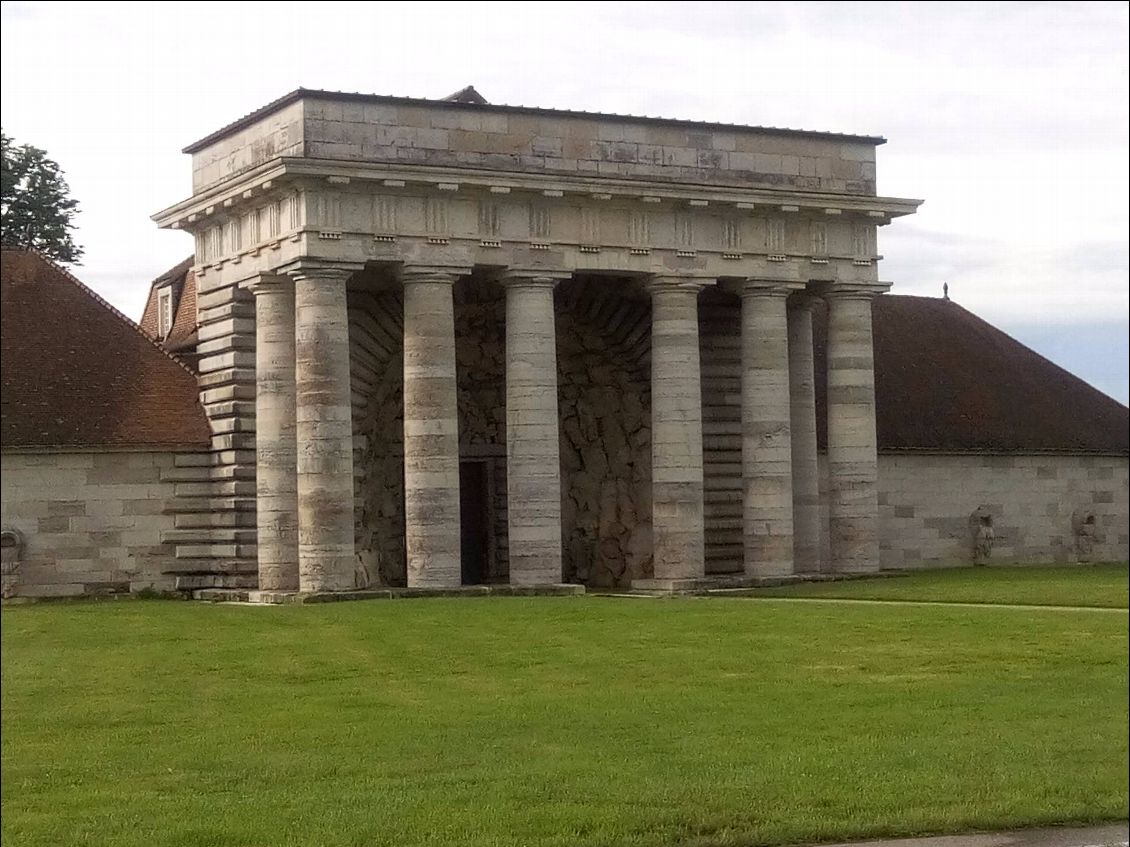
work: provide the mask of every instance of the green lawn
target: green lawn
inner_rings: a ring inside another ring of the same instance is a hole
[[[808,583],[756,590],[758,596],[895,600],[1127,608],[1130,589],[1130,572],[1125,563],[1061,567],[976,567],[922,571],[898,577],[825,583]]]
[[[264,608],[149,601],[58,604],[5,608],[2,614],[2,828],[4,845],[460,845],[748,845],[1116,818],[1128,815],[1127,616],[1119,612],[780,602],[751,599],[632,600],[594,597],[401,600]]]

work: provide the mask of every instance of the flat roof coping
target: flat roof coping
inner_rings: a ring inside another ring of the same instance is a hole
[[[183,153],[194,153],[276,111],[302,99],[313,99],[395,105],[433,107],[512,114],[521,114],[594,119],[612,119],[652,125],[684,127],[715,131],[753,131],[770,134],[829,139],[857,143],[880,145],[887,142],[884,137],[798,129],[747,125],[560,109],[468,102],[457,100],[417,98],[299,88],[255,110],[184,148]]]

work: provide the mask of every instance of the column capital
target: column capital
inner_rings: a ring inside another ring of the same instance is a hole
[[[243,282],[239,285],[255,295],[281,293],[292,290],[293,280],[288,275],[267,272],[261,273],[250,279]]]
[[[821,298],[817,295],[810,292],[805,289],[801,289],[792,293],[789,298],[788,303],[788,307],[790,311],[798,311],[813,312]]]
[[[750,297],[763,297],[782,298],[787,297],[794,292],[801,290],[805,287],[804,283],[778,279],[753,277],[742,280],[740,291],[740,295],[743,299]]]
[[[559,282],[572,278],[572,273],[563,271],[551,271],[514,268],[507,268],[500,274],[499,281],[504,288],[554,288]]]
[[[470,266],[455,266],[412,264],[403,264],[400,269],[400,279],[402,283],[428,282],[453,284],[461,277],[469,275],[472,270]]]
[[[651,294],[670,291],[679,291],[697,294],[706,287],[715,284],[716,280],[712,278],[672,275],[653,275],[645,279],[644,287]]]
[[[841,282],[823,284],[816,287],[817,294],[827,300],[872,300],[875,296],[888,292],[892,286],[892,282],[884,282],[868,283],[862,282]]]
[[[283,267],[280,271],[290,277],[296,282],[307,280],[314,280],[345,283],[347,279],[364,267],[360,264],[342,263],[331,264],[301,260]]]

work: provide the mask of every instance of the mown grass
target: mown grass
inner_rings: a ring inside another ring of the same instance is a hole
[[[300,607],[258,608],[150,601],[5,608],[2,617],[2,831],[4,845],[585,845],[715,845],[768,844],[1115,818],[1127,816],[1127,617],[1116,612],[769,602],[750,599],[662,600],[493,598],[384,601]]]
[[[756,590],[758,596],[893,600],[975,603],[1127,608],[1130,591],[1130,573],[1126,563],[1057,567],[976,567],[933,570],[911,573],[905,576],[823,583],[806,583]]]

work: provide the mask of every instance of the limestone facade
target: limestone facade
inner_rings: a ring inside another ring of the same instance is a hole
[[[247,499],[258,492],[259,582],[286,579],[303,591],[342,590],[377,581],[441,587],[481,579],[540,585],[571,578],[614,585],[645,578],[672,584],[736,569],[750,576],[792,573],[797,566],[869,571],[879,567],[869,299],[890,287],[877,276],[876,229],[919,203],[875,195],[875,138],[502,107],[298,91],[187,149],[193,155],[193,197],[155,216],[161,225],[195,234],[203,400],[216,428],[218,508],[247,512]],[[830,559],[822,564],[812,522],[814,448],[802,317],[805,297],[827,297],[835,315],[829,349]],[[295,550],[282,555],[289,433],[280,364],[291,319],[263,300],[280,282],[294,298]],[[255,455],[269,476],[252,485],[221,487],[254,472]],[[467,577],[467,545],[486,552],[478,574]]]
[[[189,516],[176,510],[176,487],[192,485],[205,454],[143,451],[39,451],[5,451],[0,459],[1,521],[4,529],[18,531],[23,547],[5,560],[4,598],[38,598],[174,590],[179,574],[190,574],[197,566],[194,561],[212,550],[193,549],[186,543],[196,536]]]
[[[1129,548],[1130,500],[1128,496],[1128,464],[1126,456],[1078,455],[968,455],[939,453],[931,455],[911,454],[880,454],[878,491],[881,565],[885,569],[972,565],[974,552],[968,517],[975,509],[983,509],[992,519],[994,538],[989,564],[1064,563],[1083,561],[1127,561]],[[1078,541],[1078,515],[1093,515],[1095,530],[1089,554],[1081,557]]]

